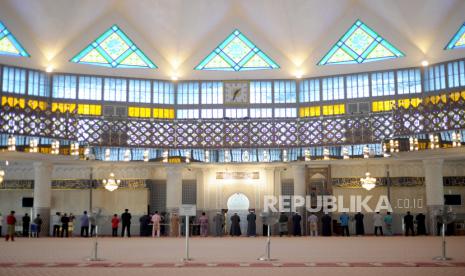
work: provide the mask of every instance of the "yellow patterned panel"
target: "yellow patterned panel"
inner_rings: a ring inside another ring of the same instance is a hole
[[[174,119],[174,109],[166,108],[154,108],[153,111],[153,115],[152,113],[153,118],[168,119]]]
[[[338,115],[345,114],[345,105],[343,104],[339,104],[335,105],[327,105],[323,106],[323,115]]]
[[[464,100],[465,100],[465,91],[461,91],[463,92],[455,92],[450,94],[449,96],[451,100],[456,102],[457,101],[461,98]]]
[[[149,118],[151,117],[150,110],[151,112],[150,108],[146,107],[128,107],[128,116],[131,117],[145,118]]]
[[[431,104],[437,104],[441,102],[446,103],[447,101],[447,97],[444,93],[443,95],[435,95],[424,98],[425,104],[433,103]]]
[[[28,106],[33,109],[39,109],[43,111],[45,111],[47,108],[47,102],[43,101],[33,100],[28,100],[27,103]]]
[[[422,101],[422,99],[418,98],[412,98],[410,99],[404,99],[398,100],[398,106],[403,108],[407,109],[411,106],[414,107],[418,107],[418,106]]]
[[[76,110],[76,104],[72,103],[64,103],[52,102],[52,112],[59,112],[63,113],[68,112],[72,113],[73,112]]]
[[[372,112],[383,112],[392,110],[393,106],[394,106],[395,102],[394,100],[389,100],[385,101],[378,101],[372,102]]]
[[[302,117],[317,117],[321,115],[321,111],[320,106],[312,106],[310,107],[301,107],[299,110],[299,116]]]
[[[86,104],[79,104],[78,107],[78,114],[83,115],[92,115],[97,116],[101,115],[101,107],[100,105]]]
[[[2,106],[8,106],[12,107],[19,106],[19,107],[24,109],[25,107],[25,99],[21,98],[12,97],[4,96],[2,98]]]

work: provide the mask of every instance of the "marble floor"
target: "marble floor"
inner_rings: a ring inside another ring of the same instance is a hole
[[[220,238],[209,237],[205,238],[198,237],[190,239],[190,255],[193,261],[183,263],[185,239],[181,238],[98,238],[99,256],[105,260],[98,262],[89,262],[85,259],[91,255],[95,239],[75,238],[41,238],[37,239],[19,238],[13,243],[0,240],[0,275],[86,275],[98,272],[98,276],[109,275],[146,275],[152,271],[157,271],[164,275],[252,275],[283,275],[283,273],[296,273],[309,275],[325,273],[332,275],[344,273],[346,275],[402,275],[465,275],[465,237],[448,237],[448,255],[454,259],[448,262],[436,262],[431,259],[440,254],[441,239],[437,237],[369,237],[296,237],[272,237],[272,262],[261,262],[256,259],[264,254],[266,239],[262,237],[256,238],[239,237],[235,238],[228,237]]]

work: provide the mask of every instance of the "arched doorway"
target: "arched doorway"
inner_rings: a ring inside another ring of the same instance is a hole
[[[245,234],[247,230],[247,219],[248,211],[250,206],[250,202],[248,198],[245,194],[241,193],[234,193],[228,198],[227,203],[228,213],[226,226],[227,224],[227,230],[229,234],[230,228],[230,223],[231,225],[230,217],[235,213],[239,214],[240,220],[240,225],[242,234]]]

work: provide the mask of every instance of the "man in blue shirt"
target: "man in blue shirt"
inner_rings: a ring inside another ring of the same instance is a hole
[[[81,237],[88,237],[89,235],[89,218],[87,214],[87,211],[84,211],[84,212],[80,219],[81,227]],[[85,232],[85,236],[84,234]]]
[[[342,230],[342,235],[345,236],[345,235],[350,236],[349,233],[349,228],[348,226],[350,217],[349,216],[345,211],[340,217],[340,222]]]

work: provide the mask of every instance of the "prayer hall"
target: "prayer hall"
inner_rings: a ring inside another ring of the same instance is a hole
[[[0,276],[79,275],[121,276],[164,275],[291,275],[465,275],[465,0],[137,0],[0,0]]]

